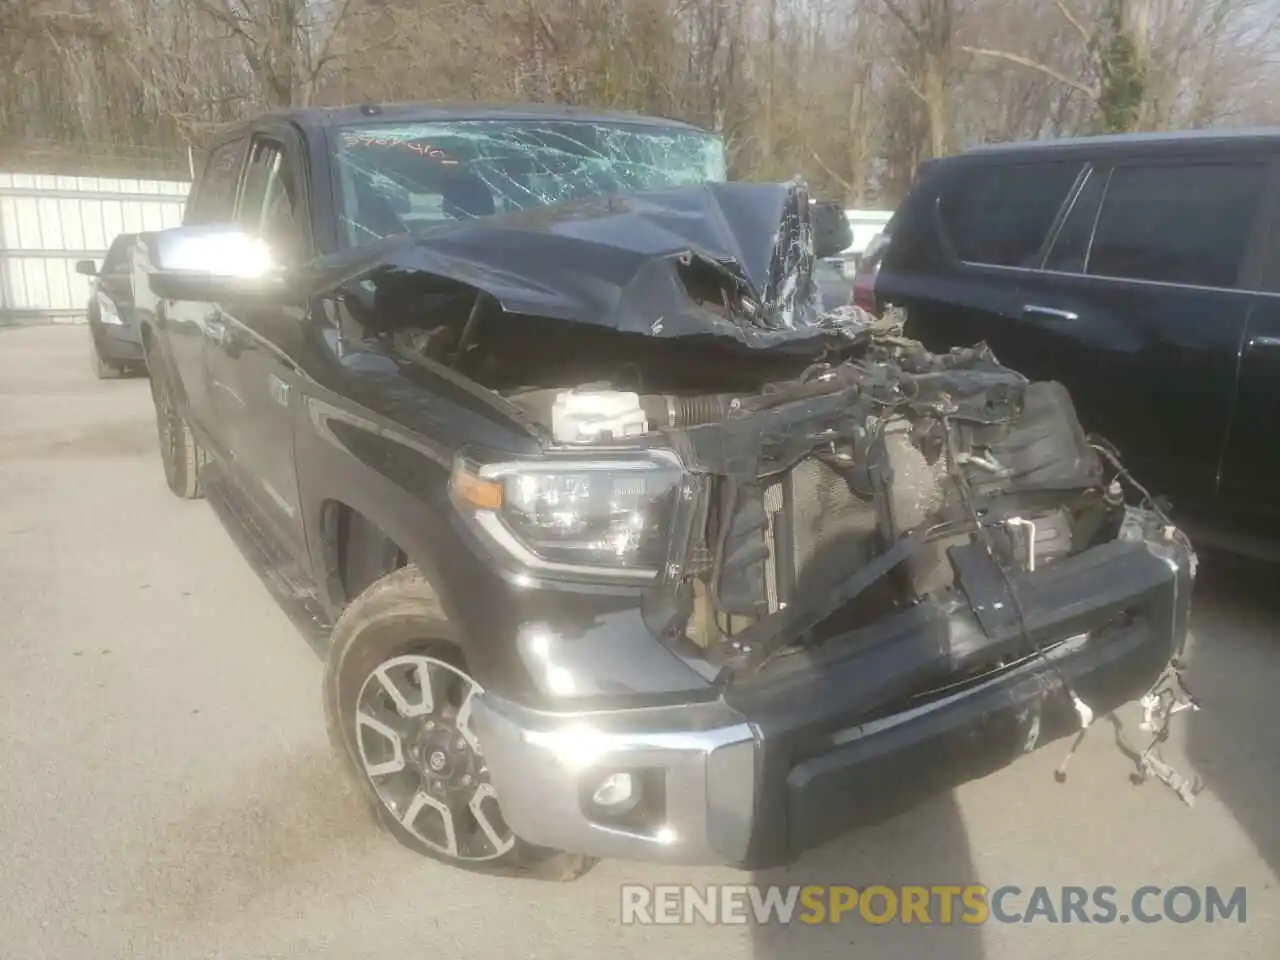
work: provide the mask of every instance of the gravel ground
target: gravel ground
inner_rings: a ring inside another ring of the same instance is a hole
[[[788,870],[754,878],[733,871],[605,862],[577,884],[555,885],[479,878],[416,859],[372,828],[329,757],[319,698],[321,663],[274,604],[204,504],[178,501],[164,488],[145,380],[94,381],[84,327],[0,329],[0,854],[0,958],[217,957],[683,957],[748,958],[852,956],[980,958],[1127,957],[1149,949],[1167,957],[1275,957],[1280,951],[1280,817],[1280,728],[1271,712],[1280,675],[1279,600],[1256,571],[1209,569],[1197,589],[1191,678],[1207,709],[1180,722],[1167,755],[1209,783],[1194,810],[1157,785],[1129,786],[1129,767],[1101,728],[1085,741],[1063,786],[1050,775],[1066,746],[1056,745],[874,829],[819,850]],[[618,922],[621,883],[735,883],[752,879],[781,883],[1114,885],[1122,899],[1142,884],[1246,887],[1246,922],[1082,925],[874,926],[853,919],[836,926],[623,926]]]

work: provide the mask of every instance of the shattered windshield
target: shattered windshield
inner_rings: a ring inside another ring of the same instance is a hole
[[[717,136],[686,127],[628,123],[551,120],[469,120],[370,124],[345,127],[337,131],[336,165],[343,206],[342,222],[348,245],[361,246],[395,234],[418,234],[445,223],[605,194],[724,181],[727,177],[724,144]]]

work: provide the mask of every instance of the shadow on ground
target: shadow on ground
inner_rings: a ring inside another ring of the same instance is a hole
[[[1204,707],[1187,719],[1186,754],[1208,789],[1222,801],[1274,875],[1280,876],[1280,825],[1275,798],[1280,797],[1280,724],[1275,717],[1280,685],[1280,577],[1276,568],[1224,561],[1206,562],[1193,599],[1194,646],[1187,675],[1190,686]]]
[[[1204,563],[1193,603],[1193,637],[1187,681],[1205,708],[1185,718],[1185,750],[1191,765],[1239,824],[1271,871],[1280,877],[1280,823],[1273,798],[1280,795],[1280,724],[1273,719],[1280,680],[1280,600],[1275,569],[1215,559]],[[957,802],[949,792],[878,827],[869,827],[814,852],[789,869],[759,872],[753,879],[760,884],[884,885],[897,889],[904,885],[981,883]],[[943,956],[957,960],[979,960],[985,956],[981,928],[959,924],[869,924],[854,912],[840,925],[796,923],[756,927],[752,933],[755,960],[766,960],[794,956],[806,960],[857,955],[891,958]]]
[[[978,882],[962,817],[952,793],[947,792],[883,824],[867,828],[810,853],[790,868],[757,872],[752,882],[763,885],[846,885],[861,889],[874,885],[885,885],[896,890],[905,885],[965,885]],[[981,928],[957,923],[942,925],[934,915],[930,924],[904,924],[897,921],[879,925],[866,922],[855,910],[837,924],[792,924],[755,927],[753,931],[753,956],[758,960],[791,957],[809,959],[860,956],[904,960],[936,956],[956,960],[980,960],[984,955]],[[957,898],[956,915],[964,909]],[[875,901],[878,910],[883,909],[883,901]]]

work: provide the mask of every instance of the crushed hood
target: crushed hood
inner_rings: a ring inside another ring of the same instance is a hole
[[[730,338],[753,348],[818,337],[848,338],[858,332],[841,313],[824,314],[815,281],[807,189],[799,182],[780,184],[716,183],[576,201],[447,225],[420,236],[402,236],[312,262],[302,273],[302,292],[310,296],[327,294],[353,283],[371,285],[378,301],[435,293],[456,293],[467,287],[491,296],[505,312],[596,325],[627,333],[662,338],[709,336]]]

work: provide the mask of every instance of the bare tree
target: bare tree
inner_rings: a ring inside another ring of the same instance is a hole
[[[184,172],[187,151],[228,122],[277,106],[391,100],[560,102],[668,115],[712,128],[726,140],[732,175],[743,178],[807,177],[817,192],[853,203],[893,203],[905,193],[921,161],[976,143],[1112,129],[1164,128],[1275,120],[1280,117],[1277,0],[610,0],[104,0],[0,0],[0,164],[95,173],[110,169]]]
[[[334,61],[333,42],[352,8],[353,0],[331,0],[323,4],[308,0],[193,0],[195,7],[224,31],[223,38],[233,40],[260,86],[264,101],[271,106],[307,105],[313,102],[323,73]]]
[[[881,0],[883,7],[901,27],[906,36],[899,44],[895,62],[908,88],[923,103],[928,134],[928,157],[938,157],[948,152],[950,136],[949,96],[948,82],[952,75],[958,0]]]
[[[1089,6],[1072,7],[1073,0],[1053,0],[1055,10],[1072,29],[1075,41],[1069,63],[1056,65],[1044,54],[1028,54],[987,46],[965,45],[965,52],[1035,71],[1086,97],[1094,106],[1094,128],[1110,132],[1166,127],[1180,122],[1201,125],[1223,115],[1234,93],[1266,65],[1268,49],[1274,41],[1275,12],[1263,20],[1263,4],[1249,0],[1096,0]]]

